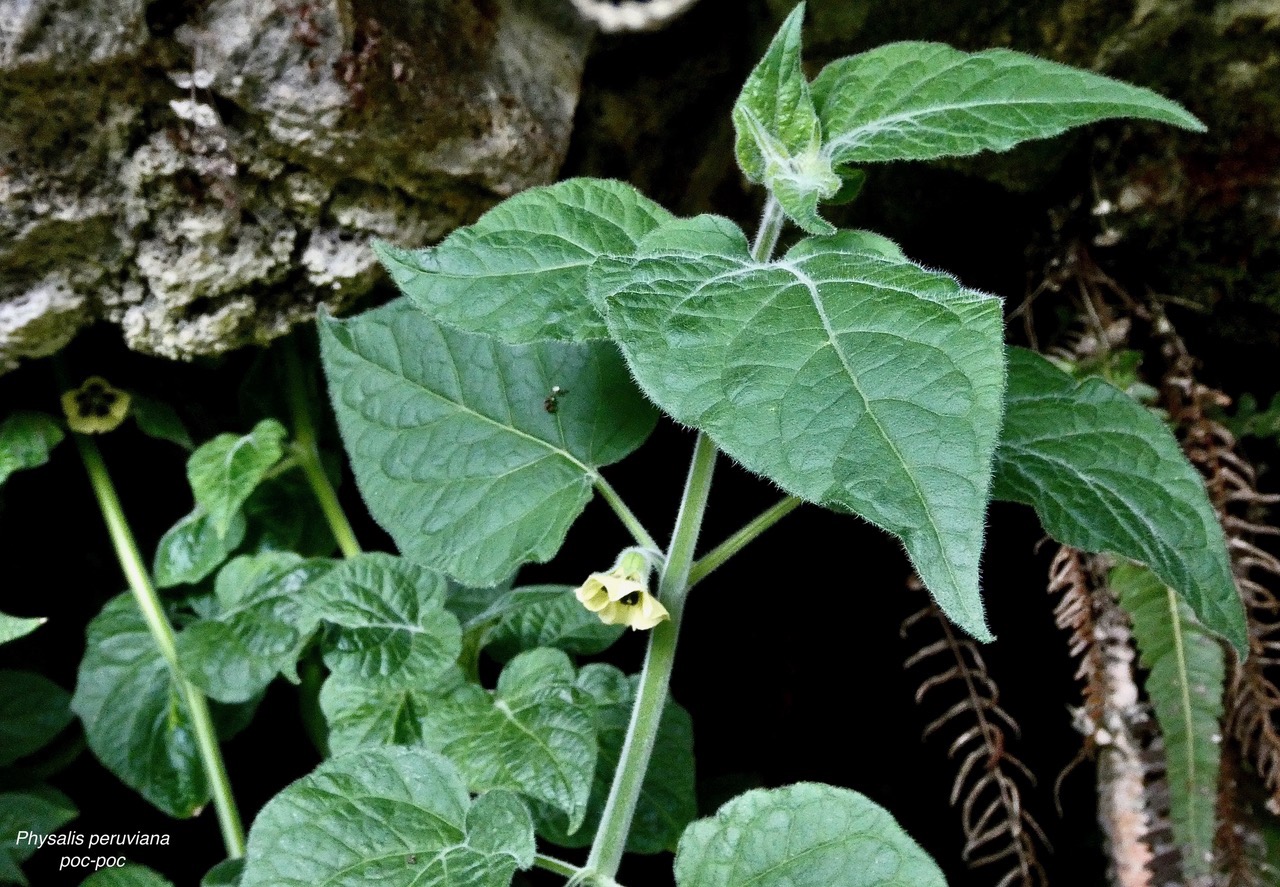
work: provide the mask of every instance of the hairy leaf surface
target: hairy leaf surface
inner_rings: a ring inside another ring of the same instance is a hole
[[[685,709],[669,700],[660,722],[655,744],[627,840],[627,851],[646,855],[675,850],[683,830],[697,817],[692,720]],[[626,675],[609,664],[589,664],[580,671],[577,684],[595,702],[595,720],[600,750],[583,827],[568,835],[566,817],[540,806],[534,809],[539,834],[551,842],[568,847],[589,847],[597,828],[611,785],[626,735],[639,677]]]
[[[228,703],[246,702],[261,693],[278,673],[297,684],[296,662],[316,626],[316,620],[301,598],[304,588],[332,569],[331,561],[305,560],[297,555],[281,552],[269,552],[258,555],[237,557],[220,570],[215,587],[216,612],[187,626],[177,637],[178,656],[189,678],[213,699]]]
[[[62,428],[52,417],[36,411],[19,411],[6,416],[0,424],[0,485],[15,471],[37,467],[48,462],[52,449],[65,437]]]
[[[1145,686],[1164,738],[1172,829],[1181,852],[1184,874],[1191,879],[1211,874],[1216,823],[1225,669],[1223,650],[1216,639],[1198,622],[1189,607],[1148,569],[1126,563],[1110,571],[1109,584],[1130,617],[1143,665],[1149,670]]]
[[[803,783],[773,790],[753,790],[726,803],[714,817],[691,824],[680,841],[675,866],[678,887],[908,887],[945,887],[946,882],[939,868],[885,810],[856,792],[819,784]]]
[[[423,722],[424,743],[455,761],[473,791],[507,788],[554,806],[568,815],[570,831],[576,831],[584,819],[598,750],[592,700],[577,687],[574,669],[566,654],[558,650],[540,649],[521,654],[506,665],[492,694],[472,684],[461,685],[449,697],[430,707]]]
[[[40,674],[24,671],[0,670],[0,767],[6,766],[41,749],[58,735],[74,719],[69,707],[70,695],[64,689]]]
[[[217,535],[226,538],[242,506],[269,471],[283,456],[287,432],[279,422],[269,419],[259,422],[248,435],[221,434],[199,447],[188,459],[187,470],[188,478],[197,503],[208,514]]]
[[[400,289],[430,317],[456,327],[518,344],[547,339],[578,341],[608,338],[603,323],[585,295],[591,266],[599,255],[633,255],[638,240],[672,215],[625,183],[584,177],[524,191],[493,208],[472,225],[456,230],[437,246],[413,252],[378,242],[374,248]]]
[[[461,682],[461,677],[449,682],[443,675],[430,686],[417,687],[389,684],[370,686],[348,676],[332,674],[321,687],[319,702],[329,728],[328,742],[331,752],[336,755],[356,750],[362,746],[417,745],[422,741],[422,721],[428,710],[445,690]]]
[[[817,215],[818,199],[834,197],[842,185],[828,158],[822,154],[822,129],[801,64],[801,34],[805,8],[802,2],[791,12],[763,57],[747,79],[733,110],[738,163],[749,180],[767,186],[789,217],[811,234],[833,234],[836,229]]]
[[[438,325],[403,299],[349,320],[321,319],[323,355],[337,417],[360,488],[373,516],[388,530],[405,556],[431,565],[472,586],[492,586],[506,579],[523,562],[548,560],[558,550],[569,527],[591,497],[596,470],[629,454],[643,442],[656,423],[656,413],[637,392],[613,344],[546,342],[517,347]],[[557,385],[562,393],[553,412],[547,409],[546,400]]]
[[[1091,552],[1111,552],[1149,566],[1159,579],[1182,595],[1205,626],[1224,635],[1242,652],[1247,646],[1243,609],[1232,577],[1223,532],[1207,496],[1201,476],[1190,466],[1173,436],[1155,414],[1097,377],[1078,382],[1032,351],[1012,347],[1004,431],[996,462],[995,497],[1034,506],[1047,533],[1063,544]]]
[[[454,665],[461,650],[461,629],[455,616],[444,608],[447,584],[439,574],[400,558],[381,553],[367,553],[344,561],[307,590],[307,604],[313,617],[334,627],[323,643],[324,659],[333,673],[368,687],[430,687],[430,682]]]
[[[185,583],[192,584],[199,582],[216,570],[243,541],[247,526],[244,517],[238,512],[233,515],[226,531],[220,535],[209,514],[197,505],[195,510],[181,519],[165,533],[158,544],[153,567],[154,581],[158,587],[165,588]]]
[[[979,594],[978,573],[992,456],[999,427],[1004,371],[1001,306],[996,298],[963,289],[953,278],[909,263],[884,238],[852,232],[801,241],[782,258],[764,265],[751,260],[742,232],[726,220],[705,216],[662,229],[649,239],[636,259],[611,261],[594,294],[643,389],[673,418],[707,432],[723,451],[802,499],[853,512],[900,537],[924,581],[949,617],[978,638],[989,639]]]
[[[70,707],[82,720],[88,745],[102,764],[120,779],[169,816],[190,817],[209,800],[210,795],[199,756],[190,713],[168,665],[156,647],[132,596],[125,593],[112,599],[88,626],[86,650]]]
[[[813,82],[812,91],[825,134],[825,153],[837,164],[926,159],[974,154],[985,150],[1004,151],[1023,141],[1058,135],[1070,128],[1109,118],[1144,118],[1202,132],[1203,124],[1177,104],[1148,90],[1088,72],[1002,48],[967,54],[940,43],[906,42],[890,44],[829,63]]]
[[[389,887],[507,887],[516,869],[532,866],[536,846],[531,819],[522,802],[512,794],[496,790],[473,800],[451,762],[423,749],[385,748],[364,750],[329,760],[276,796],[262,810],[250,831],[242,887],[341,887],[357,883],[375,883]]]

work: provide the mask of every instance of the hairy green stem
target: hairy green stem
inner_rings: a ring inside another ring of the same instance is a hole
[[[758,262],[767,262],[772,255],[784,226],[786,218],[781,206],[771,192],[766,200],[759,229],[751,251],[752,257]]]
[[[304,372],[296,345],[290,340],[284,348],[287,396],[292,414],[294,439],[293,454],[301,468],[320,506],[336,542],[344,557],[351,558],[363,552],[354,531],[341,505],[336,492],[320,460],[316,433],[309,409]]]
[[[188,707],[200,756],[209,785],[228,858],[237,859],[244,855],[245,837],[207,701],[202,692],[184,677],[179,663],[174,632],[152,583],[129,525],[125,517],[116,491],[96,443],[86,435],[73,434],[111,538],[118,560],[155,644],[171,670],[172,676]]]
[[[658,544],[609,483],[601,476],[597,474],[594,481],[594,486],[601,496],[607,502],[636,541],[641,547],[655,551],[660,550]]]
[[[623,887],[613,879],[592,874],[586,870],[560,859],[543,854],[536,854],[534,862],[534,866],[563,876],[569,879],[569,883],[574,884],[580,883],[592,887]]]
[[[751,521],[710,552],[694,563],[689,574],[688,584],[691,588],[740,551],[756,538],[802,504],[802,499],[788,496],[784,498]]]
[[[670,620],[660,624],[652,630],[627,733],[609,794],[585,868],[589,873],[611,879],[617,873],[656,738],[661,715],[666,703],[689,575],[711,485],[717,449],[708,437],[699,433],[671,542],[660,576],[658,596],[670,614]]]

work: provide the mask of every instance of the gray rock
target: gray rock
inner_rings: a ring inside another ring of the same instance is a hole
[[[0,372],[58,349],[86,325],[103,320],[118,324],[131,348],[174,358],[216,353],[275,338],[323,306],[338,311],[369,290],[379,278],[368,242],[376,236],[415,246],[437,239],[505,196],[554,179],[567,148],[588,37],[585,29],[558,0],[415,0],[213,0],[201,5],[127,0],[0,0]]]

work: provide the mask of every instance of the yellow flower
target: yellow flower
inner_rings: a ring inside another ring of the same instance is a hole
[[[628,549],[619,558],[614,568],[607,573],[593,573],[575,592],[577,599],[604,623],[612,625],[623,624],[637,630],[647,630],[670,618],[668,610],[648,592],[647,580],[650,569],[647,557],[636,549]]]
[[[61,404],[71,430],[83,434],[103,433],[113,430],[123,422],[129,412],[130,398],[129,394],[113,387],[101,377],[94,376],[87,379],[79,388],[65,392],[61,395]]]

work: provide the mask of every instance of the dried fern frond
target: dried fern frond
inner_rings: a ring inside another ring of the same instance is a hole
[[[998,689],[975,642],[958,634],[933,603],[904,620],[901,633],[904,638],[914,632],[934,636],[907,659],[904,667],[928,672],[916,692],[916,704],[921,704],[936,691],[950,690],[959,696],[925,727],[924,738],[941,732],[951,736],[948,758],[960,762],[950,797],[952,807],[959,807],[965,840],[962,857],[970,868],[999,865],[1008,868],[996,887],[1047,887],[1047,876],[1038,857],[1039,849],[1051,849],[1043,830],[1023,804],[1019,781],[1034,785],[1036,780],[1028,768],[1007,750],[1006,735],[1019,735],[1018,725],[999,703]],[[923,591],[918,579],[913,577],[910,587]]]
[[[1129,619],[1100,578],[1106,571],[1107,561],[1064,546],[1059,549],[1050,565],[1049,592],[1063,595],[1055,608],[1055,623],[1068,633],[1070,654],[1079,661],[1076,677],[1084,679],[1083,705],[1075,710],[1074,725],[1085,737],[1084,753],[1097,758],[1098,820],[1106,842],[1110,882],[1117,887],[1161,887],[1166,882],[1155,879],[1156,854],[1152,848],[1163,829],[1151,802],[1151,758],[1146,747],[1152,721],[1148,708],[1141,698],[1134,674],[1135,651]]]

